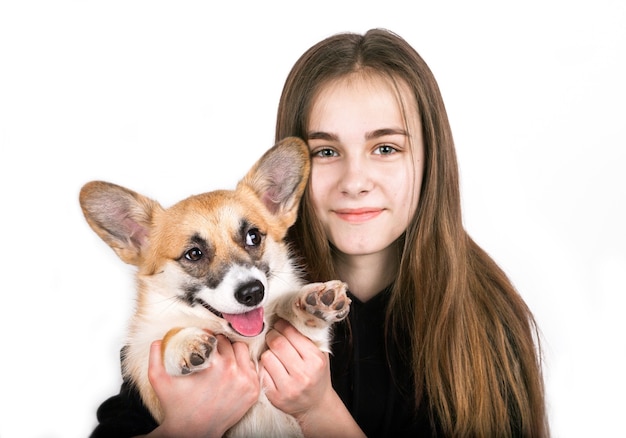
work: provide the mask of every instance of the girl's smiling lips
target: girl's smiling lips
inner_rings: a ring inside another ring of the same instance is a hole
[[[381,208],[368,207],[363,208],[353,209],[340,209],[334,210],[334,213],[341,219],[347,222],[352,223],[361,223],[366,222],[376,217],[382,213],[385,210]]]

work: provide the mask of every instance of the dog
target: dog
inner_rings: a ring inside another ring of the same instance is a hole
[[[79,197],[81,208],[88,224],[117,254],[122,261],[136,266],[137,294],[136,308],[129,325],[127,344],[122,360],[123,374],[137,387],[145,405],[159,424],[163,419],[163,413],[148,378],[149,347],[154,340],[162,339],[162,359],[169,375],[180,376],[200,371],[211,365],[211,354],[217,342],[214,335],[223,334],[233,341],[242,341],[248,344],[252,360],[257,364],[262,352],[266,350],[265,333],[279,317],[287,320],[325,352],[330,352],[331,325],[347,316],[351,302],[346,293],[347,285],[339,280],[306,284],[285,240],[288,228],[294,223],[310,170],[310,153],[305,141],[290,136],[270,148],[237,184],[235,190],[218,190],[189,197],[166,209],[154,200],[118,185],[101,181],[92,181],[82,187]],[[261,390],[259,400],[226,435],[232,437],[269,436],[303,436],[295,418],[275,408]]]

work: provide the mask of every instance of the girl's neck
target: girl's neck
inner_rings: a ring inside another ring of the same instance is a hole
[[[349,255],[341,253],[335,255],[335,268],[341,280],[346,282],[351,293],[362,302],[366,302],[380,292],[387,286],[392,283],[397,273],[398,263],[396,244],[394,244],[382,251],[374,254],[360,255]]]

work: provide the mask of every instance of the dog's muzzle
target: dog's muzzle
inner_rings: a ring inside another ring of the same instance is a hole
[[[256,307],[263,301],[265,294],[265,289],[263,283],[257,279],[243,284],[235,291],[234,295],[237,302],[253,309],[249,311],[235,314],[221,312],[211,306],[206,302],[198,298],[195,300],[199,303],[206,309],[218,317],[226,320],[233,331],[242,336],[251,337],[261,334],[264,328],[264,307]]]

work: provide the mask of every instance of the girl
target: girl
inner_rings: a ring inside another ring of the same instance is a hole
[[[467,234],[462,225],[458,173],[453,141],[442,98],[432,73],[414,49],[398,36],[385,30],[372,30],[363,35],[339,33],[313,46],[297,61],[287,79],[279,105],[276,140],[293,135],[306,139],[312,152],[312,175],[296,222],[289,235],[293,247],[306,262],[308,281],[323,281],[336,277],[348,283],[353,303],[348,320],[336,327],[332,357],[326,356],[288,324],[282,321],[266,335],[270,349],[262,355],[260,374],[268,396],[274,405],[296,417],[306,436],[548,436],[537,331],[531,312],[498,266]],[[243,346],[221,339],[219,351],[223,365],[184,379],[171,379],[162,371],[156,342],[150,367],[153,385],[166,408],[166,420],[152,435],[176,430],[176,436],[221,434],[245,412],[260,389]],[[216,411],[215,394],[201,396],[203,385],[218,385],[217,372],[243,373],[239,385],[220,384],[234,402],[227,414]],[[132,388],[125,387],[120,395],[104,403],[99,412],[102,431],[119,412],[115,405],[137,397]],[[138,416],[138,404],[129,410]]]

